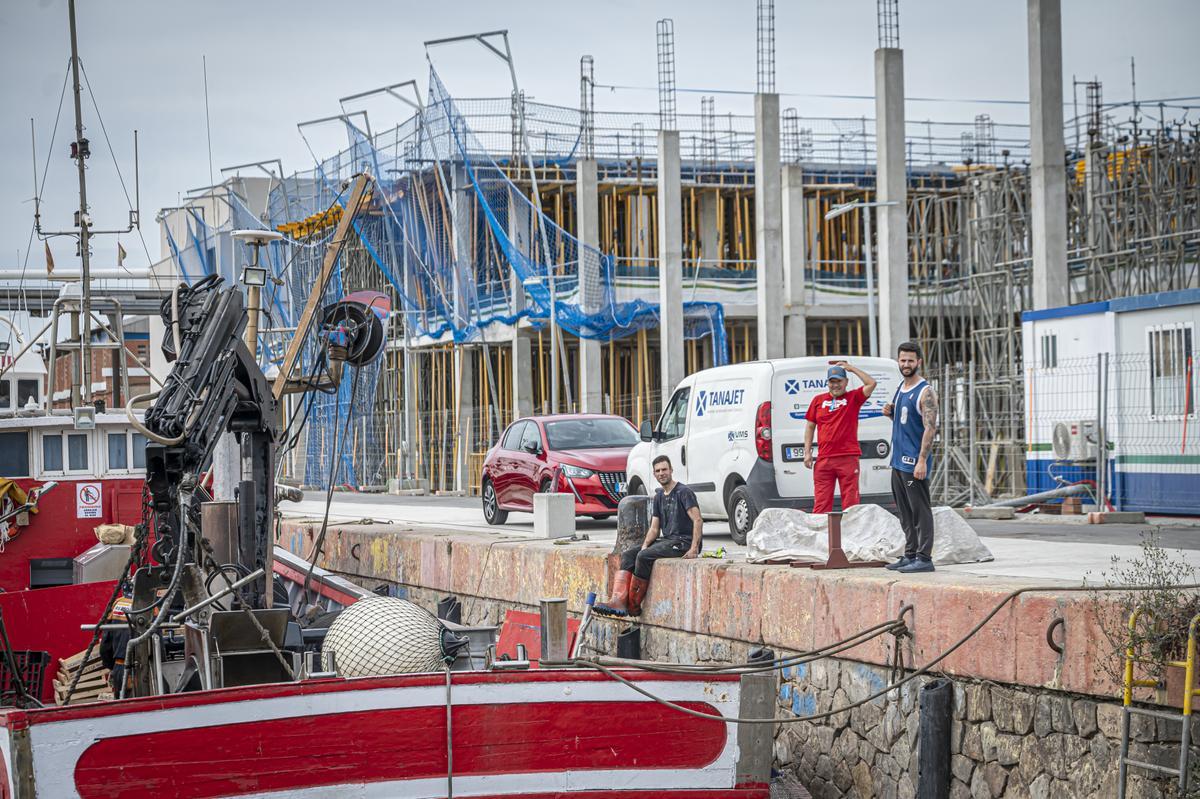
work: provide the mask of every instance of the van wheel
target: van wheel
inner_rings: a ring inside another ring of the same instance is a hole
[[[502,525],[507,521],[508,515],[508,511],[501,509],[498,504],[498,499],[492,482],[488,480],[484,482],[482,494],[483,509],[485,520],[489,525]]]
[[[758,514],[759,510],[746,486],[738,485],[730,494],[727,506],[727,512],[731,537],[738,545],[745,545],[750,531]]]
[[[628,486],[626,494],[632,496],[644,496],[648,493],[645,488],[639,480],[634,480]]]

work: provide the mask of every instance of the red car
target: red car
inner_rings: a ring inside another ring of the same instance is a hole
[[[595,414],[565,414],[524,418],[512,423],[487,454],[482,471],[482,499],[485,519],[491,524],[504,524],[510,511],[532,511],[534,493],[558,492],[575,494],[576,514],[601,519],[614,515],[626,489],[626,459],[631,448],[641,439],[630,421],[618,416]]]

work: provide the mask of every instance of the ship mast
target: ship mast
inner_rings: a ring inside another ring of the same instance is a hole
[[[90,219],[88,213],[85,160],[88,154],[88,144],[84,136],[81,103],[80,65],[78,52],[75,7],[75,0],[68,0],[72,75],[74,87],[74,106],[76,139],[72,151],[77,165],[79,185],[79,210],[75,221],[79,231],[79,253],[81,261],[81,316],[82,325],[80,329],[81,387],[82,404],[90,405],[92,394],[92,369],[90,345],[91,315],[90,258]]]

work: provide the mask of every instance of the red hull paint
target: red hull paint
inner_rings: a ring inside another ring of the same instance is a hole
[[[517,644],[523,644],[526,648],[526,657],[532,661],[540,661],[541,626],[539,614],[525,611],[507,610],[496,646],[496,656],[507,655],[515,660],[517,656]],[[567,625],[568,639],[568,653],[573,648],[580,624],[579,619],[568,619]]]
[[[91,624],[98,620],[112,593],[115,581],[101,582],[7,593],[0,593],[0,605],[9,639],[15,650],[48,650],[52,659],[41,686],[37,687],[41,702],[53,702],[53,680],[58,667],[58,659],[68,657],[85,649],[93,634],[80,630],[81,619]]]
[[[16,529],[17,537],[8,542],[0,558],[0,588],[9,592],[29,589],[29,563],[32,558],[73,558],[97,543],[94,528],[101,524],[114,522],[135,525],[141,521],[141,499],[144,480],[140,476],[125,478],[88,478],[59,480],[58,485],[39,502],[38,512],[30,515],[30,525]],[[102,517],[77,519],[76,484],[102,482]],[[18,478],[17,483],[24,491],[42,485],[44,481]]]
[[[446,786],[444,674],[426,674],[268,685],[60,708],[0,712],[0,740],[32,742],[32,773],[38,797],[175,797],[187,799],[265,794],[315,799],[345,792],[374,796],[439,797]],[[696,718],[636,697],[606,676],[589,670],[457,673],[454,678],[454,771],[456,792],[481,799],[519,796],[528,799],[715,799],[768,799],[767,785],[734,780],[739,757],[735,728],[718,721]],[[706,678],[629,672],[627,677],[686,706],[710,712],[736,713],[739,691],[737,676]]]
[[[197,799],[353,783],[369,783],[444,777],[447,772],[445,708],[420,707],[293,718],[181,730],[105,740],[90,747],[76,764],[75,783],[84,799],[137,799],[149,795],[170,799]],[[453,713],[455,777],[613,769],[698,769],[714,761],[726,745],[724,724],[689,716],[659,705],[643,703],[580,702],[457,706]],[[710,704],[686,703],[695,709],[713,713]]]

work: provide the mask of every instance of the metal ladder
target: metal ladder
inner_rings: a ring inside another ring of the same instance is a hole
[[[1180,795],[1186,797],[1189,788],[1190,744],[1193,701],[1200,693],[1195,687],[1196,673],[1196,635],[1200,614],[1193,617],[1189,625],[1186,659],[1182,661],[1171,661],[1166,665],[1184,667],[1185,673],[1182,713],[1133,707],[1133,690],[1140,687],[1160,687],[1158,679],[1134,678],[1134,663],[1146,661],[1136,655],[1134,631],[1140,616],[1149,614],[1138,608],[1131,615],[1129,621],[1130,640],[1124,657],[1123,706],[1119,763],[1119,784],[1118,799],[1126,799],[1129,766],[1177,778]],[[1131,719],[1134,714],[1181,722],[1181,747],[1177,769],[1129,758]]]

